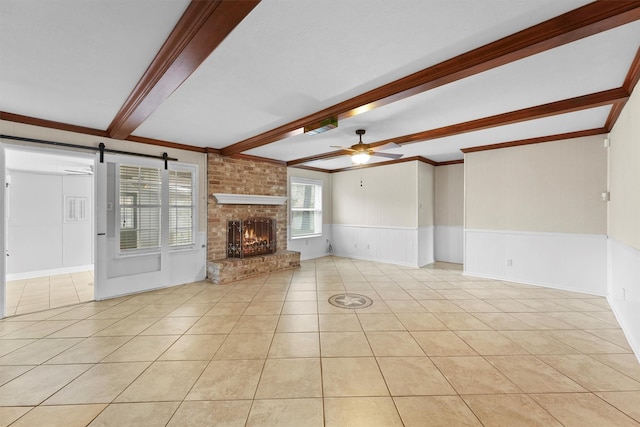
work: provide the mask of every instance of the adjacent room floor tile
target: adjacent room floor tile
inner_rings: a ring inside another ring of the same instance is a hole
[[[390,397],[349,397],[345,398],[324,398],[325,412],[325,427],[402,427],[403,424],[392,400]]]
[[[293,359],[271,359],[266,361],[257,389],[255,399],[315,397],[322,397],[322,383],[320,365],[320,360],[316,358],[297,358]]]
[[[377,359],[379,365],[387,385],[390,391],[392,396],[431,395],[449,395],[456,394],[454,390],[448,382],[434,365],[428,357],[383,357]]]
[[[21,406],[38,405],[48,397],[62,388],[81,374],[89,369],[91,365],[77,364],[79,365],[56,365],[38,366],[18,377],[0,387],[0,406]]]
[[[516,393],[522,391],[482,357],[472,356],[465,356],[463,357],[433,357],[432,360],[459,394],[464,394]]]
[[[253,399],[264,364],[264,360],[222,360],[218,361],[213,361],[209,364],[185,399],[187,400],[219,400],[242,399]]]
[[[320,353],[319,334],[317,333],[276,333],[273,338],[269,352],[269,358],[284,358],[311,357],[320,358]]]
[[[183,400],[207,365],[205,361],[160,361],[154,363],[116,398],[116,402],[167,401],[179,401]]]
[[[89,426],[93,427],[130,426],[165,426],[175,411],[180,402],[144,402],[142,403],[118,403],[109,405]]]
[[[414,397],[395,397],[394,400],[405,427],[421,427],[425,426],[442,427],[458,426],[481,427],[482,425],[459,396],[416,396]]]
[[[545,410],[527,395],[519,394],[502,394],[498,395],[467,395],[462,397],[466,403],[485,426],[513,425],[528,426],[561,427],[562,425]]]
[[[358,358],[326,358],[322,359],[322,382],[325,396],[335,397],[338,396],[389,396],[389,391],[375,359],[371,357],[360,357]]]
[[[570,427],[581,427],[587,425],[598,426],[625,427],[638,426],[637,422],[617,409],[593,394],[589,393],[560,393],[558,394],[535,394],[531,396],[534,400],[564,425]]]
[[[132,382],[147,368],[150,362],[131,362],[127,363],[97,364],[48,399],[45,404],[49,405],[70,404],[105,403],[110,403]],[[59,369],[59,365],[52,365],[51,369]],[[91,365],[83,365],[86,369]]]
[[[38,406],[29,412],[12,425],[12,427],[50,426],[83,427],[88,425],[107,405],[105,404],[94,404],[90,405],[71,405],[49,406]]]
[[[247,422],[246,427],[324,427],[323,414],[323,403],[321,398],[313,399],[285,399],[263,400],[255,400],[251,409]]]
[[[236,400],[232,401],[183,401],[167,426],[172,427],[195,426],[222,427],[244,427],[251,405],[252,400]]]

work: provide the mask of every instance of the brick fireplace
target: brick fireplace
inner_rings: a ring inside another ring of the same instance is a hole
[[[259,161],[249,158],[232,158],[213,153],[208,153],[208,235],[207,274],[209,279],[216,283],[223,283],[246,278],[261,274],[289,269],[299,266],[299,252],[287,251],[286,229],[287,225],[287,205],[260,201],[260,196],[279,196],[286,200],[287,190],[287,173],[285,164],[278,162]],[[247,258],[231,258],[227,256],[228,221],[244,220],[250,218],[272,218],[277,225],[273,238],[277,251],[273,254],[261,254]],[[219,194],[256,196],[249,202],[242,200],[228,200],[221,204],[212,194]]]

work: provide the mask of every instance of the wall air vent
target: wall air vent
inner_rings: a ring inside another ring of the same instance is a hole
[[[311,135],[318,134],[338,127],[338,121],[337,117],[331,117],[304,127],[304,133]]]

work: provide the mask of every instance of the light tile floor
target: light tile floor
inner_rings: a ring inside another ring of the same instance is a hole
[[[7,316],[29,313],[94,300],[93,271],[83,271],[74,273],[10,281],[6,282]]]
[[[302,268],[221,286],[201,282],[105,301],[93,302],[6,319],[0,322],[0,425],[20,426],[58,425],[63,426],[341,426],[585,426],[640,426],[640,368],[605,299],[588,295],[463,276],[458,265],[443,264],[417,269],[331,257],[301,263]],[[367,295],[375,301],[371,307],[359,310],[337,309],[326,301],[331,295],[346,291]]]

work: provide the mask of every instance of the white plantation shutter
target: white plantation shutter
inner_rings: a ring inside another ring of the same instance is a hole
[[[193,199],[194,181],[194,175],[192,171],[183,171],[171,170],[169,173],[169,242],[170,246],[188,245],[193,243],[193,219],[194,203]]]
[[[136,166],[120,165],[119,170],[120,247],[121,251],[140,249],[146,249],[159,248],[161,243],[161,169]]]

